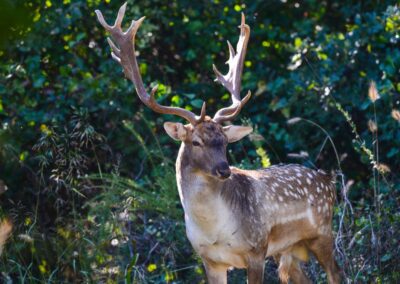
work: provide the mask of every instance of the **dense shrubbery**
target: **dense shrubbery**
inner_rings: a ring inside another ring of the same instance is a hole
[[[174,159],[178,146],[164,135],[161,125],[164,120],[177,118],[162,117],[146,109],[135,96],[133,86],[123,78],[120,66],[111,60],[104,32],[94,16],[94,9],[101,9],[108,20],[114,19],[120,1],[2,1],[0,7],[2,20],[0,50],[0,191],[3,182],[10,188],[1,195],[1,212],[13,220],[14,231],[0,262],[3,280],[36,282],[85,281],[169,282],[194,283],[204,278],[202,267],[185,237],[182,213],[175,186]],[[335,220],[337,257],[349,282],[399,282],[398,237],[400,230],[399,196],[400,142],[400,54],[400,10],[394,1],[283,1],[185,1],[154,1],[129,2],[126,19],[148,16],[138,34],[137,43],[141,70],[147,86],[156,82],[160,85],[157,97],[162,103],[183,106],[198,110],[203,100],[207,101],[209,114],[228,102],[229,96],[213,81],[212,62],[221,67],[227,56],[226,39],[236,42],[241,11],[245,13],[252,32],[243,78],[243,88],[255,94],[242,113],[243,123],[252,123],[258,134],[240,144],[231,146],[231,159],[234,164],[249,168],[281,162],[295,162],[339,172],[338,184],[339,200]],[[380,97],[367,96],[370,80],[374,80]],[[314,280],[323,279],[317,267],[313,264],[307,268]],[[243,272],[234,271],[230,276],[233,282],[242,282]],[[275,278],[274,266],[269,264],[267,272]],[[337,150],[338,162],[327,132],[332,139]]]

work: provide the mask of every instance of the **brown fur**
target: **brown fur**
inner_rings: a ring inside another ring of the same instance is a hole
[[[195,126],[185,126],[187,131],[177,159],[177,179],[182,203],[185,209],[187,230],[189,239],[204,261],[210,283],[226,283],[226,270],[230,266],[247,267],[249,283],[262,283],[265,256],[274,256],[279,262],[279,273],[282,282],[309,283],[308,279],[301,269],[300,262],[308,260],[309,251],[313,253],[326,271],[330,283],[339,283],[339,273],[333,257],[331,228],[333,205],[335,201],[335,188],[331,177],[321,171],[317,171],[295,164],[273,166],[259,170],[243,170],[232,167],[229,179],[221,179],[214,175],[212,168],[220,162],[226,162],[226,147],[228,139],[221,126],[211,121],[207,121]],[[202,144],[200,146],[191,145],[194,140]]]
[[[252,205],[252,195],[254,194],[254,190],[252,186],[251,177],[237,172],[233,171],[232,176],[224,184],[220,193],[221,195],[226,201],[234,211],[238,211],[243,215],[250,214],[250,208]]]

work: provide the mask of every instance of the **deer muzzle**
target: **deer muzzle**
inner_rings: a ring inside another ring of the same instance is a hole
[[[221,162],[217,164],[212,171],[218,178],[222,179],[226,179],[230,177],[231,173],[231,171],[227,162]]]

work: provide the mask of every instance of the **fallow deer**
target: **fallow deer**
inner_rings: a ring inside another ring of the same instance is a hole
[[[108,25],[100,11],[96,10],[97,17],[102,26],[110,33],[114,42],[108,37],[108,42],[112,50],[112,56],[122,67],[127,78],[132,81],[140,100],[155,112],[180,116],[190,123],[186,125],[172,122],[165,122],[164,127],[169,137],[182,142],[176,162],[176,177],[180,198],[184,210],[187,237],[203,261],[209,283],[227,283],[227,271],[229,267],[246,268],[248,272],[248,283],[263,283],[265,257],[273,256],[279,263],[279,274],[282,282],[309,283],[308,279],[300,267],[300,263],[307,260],[309,252],[313,253],[326,272],[330,283],[340,283],[339,270],[333,256],[332,216],[335,199],[335,187],[331,177],[323,172],[292,164],[273,166],[258,170],[244,170],[229,166],[226,155],[227,145],[241,139],[252,132],[252,127],[230,125],[222,126],[223,122],[232,121],[250,98],[250,91],[242,100],[240,95],[242,70],[250,33],[243,14],[240,27],[240,35],[236,51],[229,42],[229,72],[224,76],[213,66],[216,78],[231,94],[232,104],[217,111],[213,118],[206,115],[204,102],[200,116],[182,108],[159,105],[154,97],[157,86],[148,94],[143,84],[135,54],[134,42],[136,33],[144,18],[132,22],[128,30],[124,32],[121,27],[126,8],[126,3],[120,8],[114,26]]]

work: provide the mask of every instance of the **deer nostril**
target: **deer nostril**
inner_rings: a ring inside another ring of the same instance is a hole
[[[231,171],[228,164],[229,163],[223,162],[219,164],[218,164],[216,168],[216,173],[218,177],[223,178],[227,178],[231,175]]]

